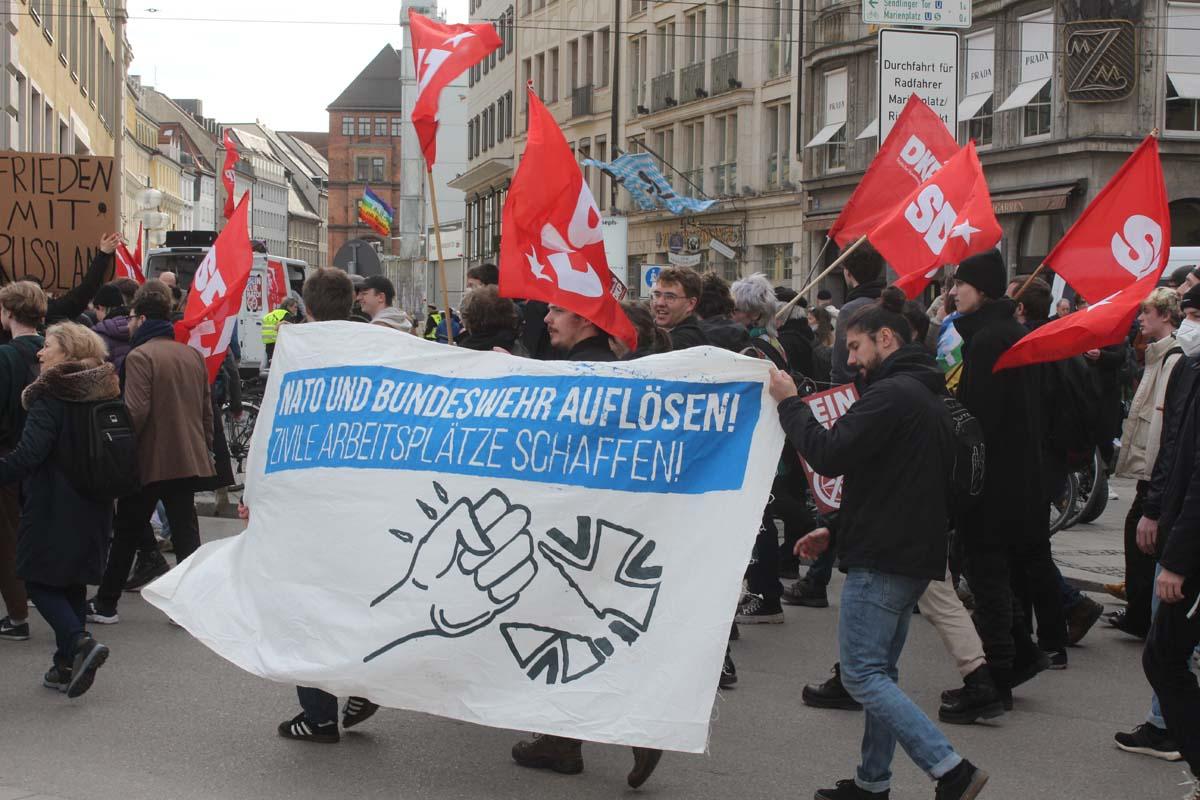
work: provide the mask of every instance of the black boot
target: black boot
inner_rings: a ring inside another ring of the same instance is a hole
[[[954,724],[971,724],[980,719],[992,719],[1000,716],[1005,712],[1000,693],[993,680],[989,667],[985,664],[964,678],[964,685],[960,690],[943,693],[943,702],[939,710],[939,719],[944,722]]]
[[[835,663],[831,671],[832,677],[820,685],[806,685],[802,691],[802,702],[810,707],[849,710],[861,710],[862,706],[846,691],[841,679],[839,663]]]

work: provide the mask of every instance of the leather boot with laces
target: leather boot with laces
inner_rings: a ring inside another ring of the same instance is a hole
[[[842,683],[840,671],[840,663],[835,663],[831,671],[832,677],[820,685],[806,685],[802,691],[802,702],[810,707],[849,710],[861,710],[862,706],[849,694]]]
[[[577,774],[583,771],[583,764],[580,740],[554,736],[535,734],[531,739],[519,742],[512,748],[512,758],[521,766],[533,768],[549,769],[562,774]]]
[[[945,693],[939,712],[939,720],[952,724],[971,724],[980,719],[992,719],[1003,715],[1004,707],[1000,694],[993,680],[989,667],[985,664],[965,677],[963,687],[959,690]]]

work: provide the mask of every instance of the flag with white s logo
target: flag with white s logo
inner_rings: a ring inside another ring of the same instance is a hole
[[[617,300],[623,286],[614,280],[605,255],[599,211],[579,167],[558,125],[532,89],[528,89],[529,125],[527,146],[511,185],[502,213],[502,226],[499,289],[502,296],[543,301],[572,311],[636,349],[637,334]]]
[[[1156,137],[1148,136],[1099,193],[1044,261],[1080,295],[1091,303],[1096,303],[1160,269],[1167,261],[1170,241],[1168,203]]]
[[[922,183],[868,234],[868,239],[897,273],[909,296],[924,285],[922,277],[929,278],[944,266],[957,263],[974,254],[993,248],[1001,237],[1001,229],[993,210],[989,191],[972,141]]]

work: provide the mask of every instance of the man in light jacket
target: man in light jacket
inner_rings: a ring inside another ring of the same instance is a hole
[[[371,324],[379,325],[407,333],[412,333],[412,322],[404,312],[394,307],[395,290],[391,280],[378,274],[366,278],[358,289],[357,298],[361,309],[371,317]]]

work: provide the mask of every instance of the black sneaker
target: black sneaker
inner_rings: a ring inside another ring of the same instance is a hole
[[[840,676],[840,663],[835,663],[831,671],[832,677],[820,685],[806,685],[802,691],[802,702],[806,705],[817,708],[849,710],[859,711],[863,708],[845,689]]]
[[[55,663],[44,675],[43,680],[43,686],[47,688],[56,690],[62,693],[66,693],[70,682],[72,671],[70,665],[60,664]]]
[[[303,712],[292,719],[279,724],[277,729],[280,736],[294,740],[318,743],[336,743],[341,739],[336,722],[329,722],[322,725],[315,725],[309,722]]]
[[[789,586],[784,588],[780,599],[784,604],[814,608],[825,608],[829,606],[826,587],[811,584],[806,579],[802,579]]]
[[[170,566],[160,552],[156,550],[139,554],[136,564],[124,587],[125,592],[138,592],[145,586],[170,570]]]
[[[1053,670],[1064,670],[1068,668],[1068,656],[1066,648],[1054,651],[1049,651],[1045,654],[1049,657],[1049,664],[1048,669]]]
[[[0,640],[15,641],[25,641],[30,638],[28,621],[13,625],[10,617],[6,616],[0,619]]]
[[[959,689],[945,691],[942,696],[942,704],[939,709],[939,719],[943,722],[954,724],[971,724],[981,719],[993,719],[1002,715],[1005,711],[1001,695],[996,686],[989,667],[985,664],[964,678],[964,685]]]
[[[342,717],[342,727],[348,729],[368,719],[378,711],[380,706],[364,698],[351,696],[347,700]]]
[[[730,688],[737,683],[737,672],[728,647],[727,648],[721,674],[719,680],[719,688],[724,689]]]
[[[1118,748],[1126,752],[1145,755],[1172,762],[1181,760],[1182,756],[1168,732],[1149,723],[1143,723],[1129,733],[1120,732],[1114,735],[1114,739]]]
[[[742,624],[780,624],[784,622],[784,615],[778,600],[769,600],[753,594],[747,602],[739,607],[735,619],[735,623]]]
[[[114,624],[119,623],[120,619],[115,606],[110,607],[104,604],[96,598],[92,598],[87,601],[86,610],[86,621],[99,624]]]
[[[834,789],[819,789],[814,796],[814,800],[888,800],[890,792],[886,790],[882,792],[870,792],[859,787],[853,779],[839,780]]]
[[[964,759],[953,769],[937,781],[935,793],[935,800],[973,800],[979,795],[989,778],[987,774]]]
[[[76,698],[87,692],[93,684],[96,672],[106,661],[109,655],[109,650],[106,646],[95,641],[90,634],[85,633],[77,643],[69,682],[66,693],[69,698]]]

